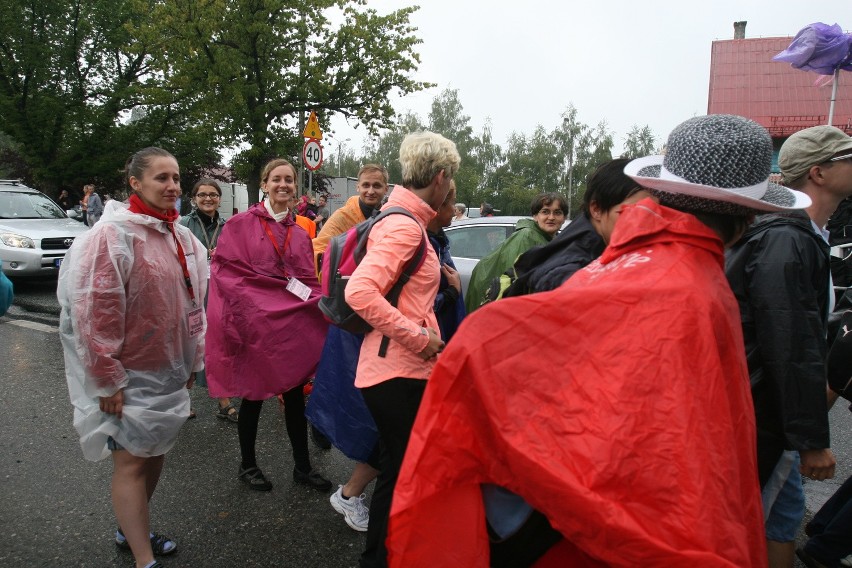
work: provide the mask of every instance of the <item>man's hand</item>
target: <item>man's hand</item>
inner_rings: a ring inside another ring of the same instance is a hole
[[[802,475],[815,480],[821,480],[830,479],[834,477],[836,461],[835,457],[830,449],[825,449],[803,450],[799,452],[801,459],[800,471]]]
[[[427,332],[429,336],[429,342],[427,345],[418,355],[423,359],[427,361],[442,351],[445,345],[444,341],[440,337],[438,333],[432,328],[424,328]]]
[[[123,390],[119,390],[114,395],[107,397],[99,397],[99,402],[100,410],[105,413],[116,415],[118,419],[122,419],[123,401]]]

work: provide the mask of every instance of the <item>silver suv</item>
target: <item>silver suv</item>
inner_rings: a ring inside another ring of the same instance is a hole
[[[3,272],[9,276],[56,275],[65,255],[75,238],[86,231],[87,227],[70,217],[52,200],[44,194],[26,186],[15,180],[0,180],[0,258]]]

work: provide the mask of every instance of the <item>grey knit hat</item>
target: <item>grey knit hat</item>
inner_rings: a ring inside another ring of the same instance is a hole
[[[772,141],[766,130],[758,124],[743,117],[732,115],[708,115],[690,119],[677,126],[668,137],[666,156],[650,156],[634,160],[626,165],[624,172],[641,186],[655,191],[695,198],[699,201],[717,201],[739,206],[730,210],[755,211],[788,211],[808,207],[812,202],[806,194],[769,182],[772,157]]]

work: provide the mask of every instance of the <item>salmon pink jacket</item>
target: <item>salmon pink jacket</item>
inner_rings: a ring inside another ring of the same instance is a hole
[[[417,221],[403,215],[391,215],[374,226],[370,233],[365,257],[353,273],[346,288],[346,302],[375,329],[364,336],[354,385],[360,388],[370,387],[392,378],[427,379],[436,360],[423,361],[418,354],[428,345],[428,336],[423,328],[430,327],[437,330],[438,326],[433,307],[440,280],[440,265],[434,250],[426,240],[425,258],[421,266],[402,289],[397,308],[393,307],[384,297],[397,280],[406,262],[413,257],[421,241],[426,238],[425,228],[436,213],[429,205],[409,190],[397,185],[382,210],[396,206],[408,210]],[[378,356],[383,335],[391,338],[385,357]]]

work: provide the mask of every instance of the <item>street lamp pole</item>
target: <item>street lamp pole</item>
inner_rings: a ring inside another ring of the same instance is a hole
[[[574,139],[572,134],[571,141],[569,158],[568,177],[568,218],[571,219],[572,207],[573,179],[573,172],[574,150]]]
[[[342,141],[338,141],[338,177],[341,177],[341,167],[343,159],[344,154],[343,153],[343,149],[346,143],[352,140],[348,138]]]

